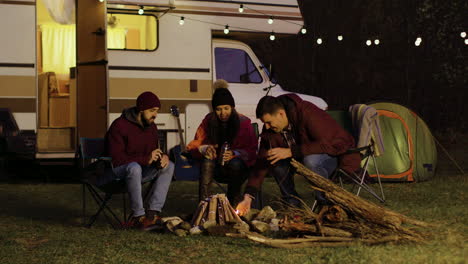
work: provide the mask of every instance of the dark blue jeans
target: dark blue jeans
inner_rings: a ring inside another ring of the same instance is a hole
[[[283,201],[295,206],[300,206],[301,202],[294,197],[300,197],[295,189],[294,178],[295,169],[290,164],[290,159],[280,160],[276,165],[271,167],[270,172],[274,177],[280,189]],[[326,178],[329,178],[337,166],[337,158],[324,154],[312,154],[304,157],[303,164],[309,169]],[[315,191],[316,201],[322,204],[326,204],[327,202],[322,192]]]

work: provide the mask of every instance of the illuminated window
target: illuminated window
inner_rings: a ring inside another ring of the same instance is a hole
[[[145,50],[152,51],[156,49],[158,45],[158,29],[157,18],[152,15],[120,14],[121,13],[109,13],[107,16],[107,45],[108,49],[127,50]]]

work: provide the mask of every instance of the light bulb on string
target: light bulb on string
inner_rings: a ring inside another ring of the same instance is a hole
[[[270,18],[268,20],[268,24],[273,24],[274,21],[272,16],[270,16]]]
[[[375,45],[379,45],[380,44],[380,40],[379,39],[375,39],[374,42]]]
[[[460,35],[462,38],[466,38],[467,34],[466,32],[461,32]]]
[[[422,38],[421,37],[417,37],[417,39],[415,41],[415,46],[420,46],[422,41]]]
[[[302,27],[301,32],[302,34],[306,34],[307,33],[307,29],[304,27]]]
[[[226,25],[224,30],[224,34],[228,34],[229,32],[229,25]]]
[[[465,39],[464,41],[465,45],[468,45],[468,39]]]
[[[319,45],[321,45],[323,42],[321,38],[317,38],[316,44],[317,43]]]
[[[338,35],[337,39],[339,40],[337,41],[342,41],[343,40],[343,36],[342,35]]]
[[[182,25],[180,26],[184,25],[185,21],[183,16],[182,16],[179,21],[179,25]]]
[[[271,41],[274,41],[275,39],[275,35],[274,31],[272,31],[269,38],[270,38]]]
[[[371,46],[372,42],[371,40],[367,40],[366,43],[367,46]]]
[[[140,6],[139,11],[138,9],[138,13],[139,15],[143,15],[144,13],[144,6]]]
[[[244,9],[243,4],[240,4],[240,6],[238,10],[240,13],[243,13]]]
[[[100,3],[101,1],[101,3],[105,1],[103,0],[99,0]]]

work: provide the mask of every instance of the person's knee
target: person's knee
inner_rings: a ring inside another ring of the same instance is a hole
[[[230,161],[229,161],[228,165],[228,169],[232,171],[236,171],[237,172],[242,170],[246,168],[244,161],[238,158],[235,158]]]
[[[168,173],[166,174],[172,175],[173,171],[174,173],[175,166],[173,162],[171,161],[169,161],[167,166],[164,169],[163,167],[163,172]]]
[[[136,162],[131,162],[127,167],[127,176],[131,177],[132,176],[140,176],[141,178],[142,173],[142,169],[141,165],[140,165]]]

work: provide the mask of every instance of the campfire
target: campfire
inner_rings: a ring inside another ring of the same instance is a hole
[[[343,189],[330,181],[311,171],[295,160],[290,163],[297,169],[298,174],[304,176],[311,185],[312,189],[322,190],[332,205],[323,207],[319,212],[313,212],[308,205],[304,204],[303,208],[287,207],[277,213],[269,205],[260,210],[252,209],[247,215],[240,217],[233,208],[224,194],[213,195],[200,203],[190,223],[184,222],[179,218],[171,218],[165,221],[167,229],[179,235],[208,233],[206,234],[247,238],[253,241],[274,247],[291,248],[322,246],[345,246],[360,243],[369,245],[392,242],[420,242],[424,240],[424,234],[417,228],[424,227],[430,227],[427,223],[413,219],[370,202]],[[284,239],[274,239],[269,237],[288,237]],[[275,235],[278,230],[282,235]]]

